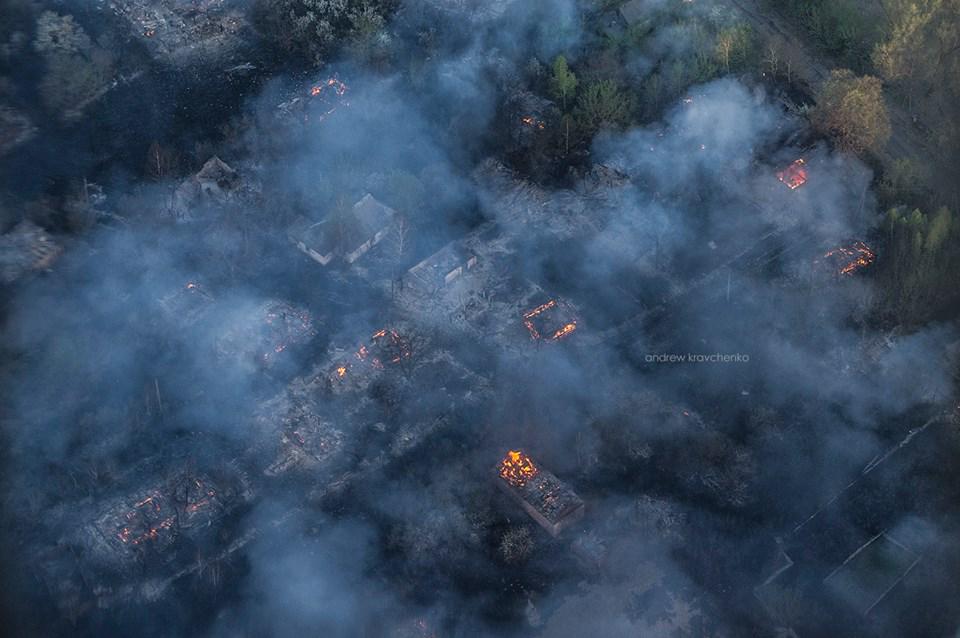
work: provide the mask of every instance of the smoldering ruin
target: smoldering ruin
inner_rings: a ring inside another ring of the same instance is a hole
[[[75,57],[105,74],[99,87],[57,116],[31,110],[31,98],[0,85],[0,104],[2,345],[2,605],[9,636],[798,636],[953,635],[959,625],[957,334],[950,313],[911,325],[876,312],[886,262],[901,259],[884,227],[875,166],[811,127],[803,91],[776,75],[718,63],[712,73],[593,111],[584,94],[611,101],[610,64],[624,85],[649,87],[698,50],[696,38],[737,24],[736,2],[425,1],[300,3],[332,14],[302,46],[294,29],[271,39],[285,2],[119,0],[111,3],[36,2],[70,22]],[[23,53],[25,64],[44,64],[39,46]],[[567,65],[579,74],[579,89],[562,84]]]

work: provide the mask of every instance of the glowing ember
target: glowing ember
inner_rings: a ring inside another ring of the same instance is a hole
[[[381,329],[373,334],[370,340],[371,344],[369,349],[366,345],[361,345],[354,355],[361,361],[367,362],[375,368],[383,369],[383,359],[395,364],[413,355],[408,342],[394,329]],[[372,349],[376,354],[371,356]]]
[[[534,341],[545,338],[555,341],[562,339],[576,330],[578,326],[577,320],[569,316],[560,318],[550,311],[570,312],[567,308],[555,299],[551,300],[523,314],[523,322]]]
[[[335,96],[340,97],[344,95],[348,89],[347,85],[335,77],[331,77],[325,82],[311,87],[310,91],[310,95],[314,97],[319,96],[327,92],[332,92]]]
[[[561,339],[576,330],[576,322],[571,322],[566,324],[555,332],[551,337],[551,339],[556,340]]]
[[[117,530],[117,538],[125,544],[137,546],[147,541],[152,541],[157,539],[162,531],[173,527],[176,521],[175,516],[169,516],[158,519],[165,508],[163,498],[159,492],[155,492],[134,504],[133,509],[125,513],[124,517],[128,523]]]
[[[336,369],[336,374],[338,378],[343,378],[346,376],[347,370],[347,366],[345,365],[339,365]]]
[[[509,450],[501,462],[498,470],[499,476],[512,485],[520,487],[524,485],[531,479],[538,475],[539,471],[530,458],[520,450]]]
[[[521,121],[524,125],[541,130],[545,129],[545,124],[541,121],[532,116],[525,116],[521,118]]]
[[[303,309],[296,308],[284,303],[274,303],[267,307],[264,318],[264,336],[268,350],[261,355],[265,363],[270,363],[272,357],[285,351],[291,345],[305,343],[316,334],[310,313]]]
[[[848,245],[839,247],[829,251],[824,255],[824,259],[826,259],[837,266],[837,274],[842,275],[851,275],[857,271],[874,263],[876,256],[875,252],[867,245],[858,239]]]
[[[789,166],[785,169],[777,173],[777,178],[792,190],[795,190],[807,182],[807,171],[805,162],[802,158],[796,160]]]

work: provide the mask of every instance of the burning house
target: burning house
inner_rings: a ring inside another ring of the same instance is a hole
[[[522,317],[523,323],[532,339],[537,342],[544,341],[558,341],[567,337],[578,329],[578,320],[570,303],[556,298],[552,298],[523,313]]]
[[[860,240],[850,240],[825,253],[816,263],[838,276],[850,276],[872,265],[876,259],[876,253],[864,242]]]
[[[322,221],[315,222],[303,217],[299,218],[288,231],[288,236],[293,244],[302,252],[321,265],[325,266],[338,258],[348,264],[352,264],[386,236],[395,216],[395,211],[378,201],[369,192],[351,207],[341,211],[335,211]]]
[[[506,120],[504,130],[509,131],[511,147],[515,150],[522,150],[531,147],[537,140],[539,134],[546,130],[550,124],[560,118],[556,107],[551,101],[527,91],[520,91],[511,95],[505,102],[503,108],[503,116]]]
[[[808,176],[808,168],[804,159],[800,158],[776,174],[778,180],[787,186],[790,190],[795,190],[802,186],[807,182]]]
[[[292,348],[304,345],[312,340],[317,334],[316,322],[309,312],[305,309],[280,300],[269,300],[257,305],[251,314],[234,318],[217,341],[217,351],[223,357],[251,356],[263,366],[270,367],[282,353]]]
[[[555,538],[559,533],[581,519],[584,513],[584,503],[568,486],[550,472],[538,467],[530,457],[520,450],[510,450],[493,470],[497,485],[517,502],[531,517]]]
[[[245,3],[228,0],[113,0],[108,4],[112,14],[126,26],[132,38],[142,43],[154,58],[166,64],[179,67],[194,64],[226,63],[235,58],[247,38],[248,26]]]
[[[43,229],[29,221],[23,221],[16,225],[8,232],[0,236],[0,282],[10,284],[23,276],[28,272],[48,269],[60,254],[62,249]]]
[[[370,338],[352,351],[341,349],[335,350],[331,358],[334,362],[327,370],[325,375],[332,390],[338,393],[350,390],[358,390],[367,387],[376,376],[387,367],[401,366],[412,358],[414,345],[410,337],[393,328],[382,328],[372,334]]]
[[[306,86],[299,88],[293,96],[277,105],[276,115],[282,121],[291,121],[305,124],[321,122],[342,107],[349,106],[349,87],[335,75],[324,80],[317,81]]]
[[[89,557],[93,563],[108,572],[123,571],[131,564],[143,563],[147,556],[158,557],[162,565],[175,559],[175,550],[186,538],[195,542],[218,521],[252,499],[253,493],[244,476],[237,472],[223,473],[215,478],[209,474],[182,468],[170,478],[138,491],[110,500],[95,518],[80,531],[79,541],[84,548],[83,555]]]

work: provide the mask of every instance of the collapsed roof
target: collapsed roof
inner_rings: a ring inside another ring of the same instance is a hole
[[[314,222],[304,217],[299,218],[288,231],[289,238],[300,250],[322,265],[327,265],[338,256],[350,265],[371,248],[382,240],[394,218],[395,211],[374,198],[368,193],[351,207],[340,211],[335,211],[319,222]]]
[[[228,0],[111,0],[110,11],[128,26],[133,38],[140,40],[156,59],[175,66],[182,66],[193,63],[207,64],[229,59],[243,41],[242,34],[247,27],[245,3]]]

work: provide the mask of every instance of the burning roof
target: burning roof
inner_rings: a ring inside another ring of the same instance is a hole
[[[795,190],[806,183],[808,177],[807,172],[807,166],[805,160],[801,158],[796,160],[786,168],[777,173],[777,178],[789,188]]]
[[[563,530],[582,518],[584,511],[584,503],[568,486],[551,473],[541,468],[527,455],[521,450],[509,450],[494,470],[498,486],[507,493],[536,521],[553,536],[557,536]]]
[[[366,343],[361,343],[352,354],[337,361],[329,372],[329,377],[335,388],[354,382],[357,377],[368,378],[369,372],[383,370],[386,365],[396,365],[413,356],[413,346],[411,340],[393,328],[384,328],[375,332]]]
[[[534,142],[539,132],[546,130],[548,121],[555,121],[558,116],[556,108],[552,102],[528,91],[517,91],[510,95],[504,105],[504,114],[510,124],[505,128],[511,133],[511,141],[520,148],[526,148]]]
[[[852,275],[858,271],[871,265],[876,259],[876,254],[866,243],[860,240],[851,240],[829,251],[816,263],[823,263],[839,276]]]
[[[30,271],[42,270],[48,268],[59,255],[62,250],[43,229],[28,221],[22,221],[8,232],[0,237],[0,282],[11,283]]]
[[[288,117],[301,121],[305,124],[312,122],[320,123],[339,109],[350,105],[348,94],[350,89],[336,74],[328,78],[312,83],[301,89],[291,98],[277,105],[278,115],[282,118]]]
[[[533,340],[558,341],[572,334],[578,328],[578,321],[568,303],[555,299],[550,300],[528,311],[523,314],[523,322]]]
[[[499,474],[500,478],[506,481],[511,485],[517,487],[523,487],[528,481],[537,476],[539,471],[528,456],[521,451],[517,450],[510,450],[502,460],[499,466]]]

